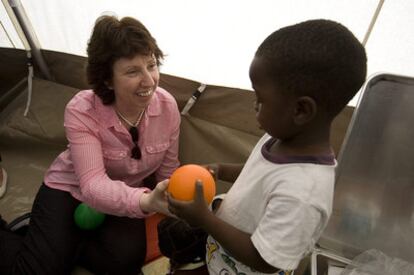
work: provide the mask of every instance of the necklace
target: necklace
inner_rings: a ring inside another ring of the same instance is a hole
[[[129,120],[122,115],[119,111],[115,109],[116,112],[119,117],[126,123],[130,126],[133,127],[137,127],[142,119],[143,115],[145,111],[145,109],[143,109],[139,115],[139,116],[136,121],[135,123],[130,122]]]

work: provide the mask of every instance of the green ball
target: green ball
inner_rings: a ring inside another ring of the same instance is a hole
[[[80,228],[84,230],[91,230],[96,228],[102,224],[105,218],[105,214],[99,212],[83,203],[79,204],[74,213],[74,218],[76,225]]]

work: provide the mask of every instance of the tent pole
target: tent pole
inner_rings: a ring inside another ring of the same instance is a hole
[[[40,70],[44,77],[48,80],[53,80],[53,77],[52,77],[44,59],[40,49],[40,44],[28,18],[20,1],[21,0],[7,0],[3,0],[3,3],[6,9],[22,40],[25,45],[26,50],[31,51],[34,58]],[[23,32],[25,39],[22,39],[21,35],[20,30]],[[27,43],[29,44],[29,48],[27,48]],[[13,14],[10,14],[12,10]],[[18,20],[12,20],[16,18]],[[16,25],[17,22],[18,28]]]
[[[372,18],[369,26],[366,33],[362,43],[365,47],[368,40],[374,26],[381,10],[383,5],[385,1],[386,0],[379,0],[377,7]]]
[[[16,16],[15,16],[13,11],[7,0],[2,0],[3,5],[16,31],[26,51],[30,51],[30,47],[25,35],[24,34],[22,29],[20,25],[17,20]]]
[[[0,25],[7,37],[9,41],[14,48],[16,48],[15,44],[14,43],[9,35],[2,22],[0,20]]]

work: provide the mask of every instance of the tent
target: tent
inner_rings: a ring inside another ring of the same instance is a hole
[[[336,20],[349,27],[366,46],[369,60],[368,74],[384,71],[404,75],[414,75],[414,57],[410,52],[414,37],[411,32],[413,25],[414,2],[406,0],[394,1],[299,0],[289,1],[217,1],[168,1],[162,0],[146,1],[56,1],[4,0],[0,10],[0,151],[3,157],[3,164],[10,176],[7,196],[0,200],[0,212],[7,221],[30,210],[34,195],[43,178],[43,174],[51,162],[66,145],[63,129],[63,110],[66,103],[77,91],[88,87],[84,77],[85,48],[94,20],[103,13],[115,13],[120,17],[128,15],[138,18],[147,26],[167,54],[163,67],[160,86],[166,88],[177,100],[180,110],[184,110],[189,98],[198,89],[203,91],[196,103],[182,117],[180,144],[180,163],[244,162],[256,141],[264,133],[258,127],[252,105],[255,96],[251,91],[247,73],[250,61],[257,46],[270,33],[280,27],[312,18],[324,18]],[[332,141],[335,152],[339,153],[358,99],[357,97],[336,119],[333,126]],[[231,183],[219,182],[219,191],[223,192],[228,189]],[[33,67],[27,65],[29,52],[32,57]]]

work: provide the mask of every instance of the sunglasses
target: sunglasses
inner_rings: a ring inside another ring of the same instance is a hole
[[[129,130],[129,132],[135,145],[132,149],[131,154],[131,158],[136,159],[141,159],[142,153],[141,155],[141,151],[138,145],[139,135],[138,128],[136,127],[131,127]]]

